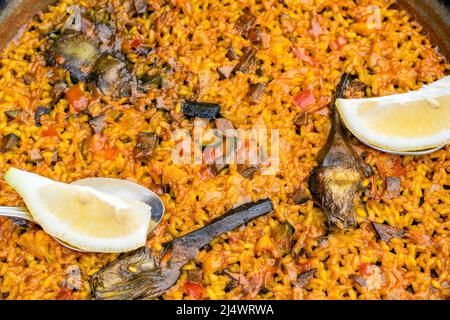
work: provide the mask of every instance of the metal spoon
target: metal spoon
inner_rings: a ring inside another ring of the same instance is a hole
[[[151,220],[149,228],[149,233],[158,225],[162,218],[165,210],[164,205],[160,197],[150,190],[138,184],[125,180],[110,178],[100,178],[99,177],[82,179],[72,182],[71,184],[91,187],[99,191],[126,199],[141,201],[150,206],[151,208]],[[14,207],[0,206],[0,216],[24,219],[28,221],[34,222],[33,218],[29,211],[26,207]],[[59,239],[55,238],[59,243],[68,248],[77,251],[86,252]]]

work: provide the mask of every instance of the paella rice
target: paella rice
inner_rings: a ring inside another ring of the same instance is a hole
[[[147,10],[138,14],[131,9],[132,1],[105,1],[61,0],[32,19],[0,55],[0,132],[3,139],[13,134],[21,140],[14,148],[3,148],[0,154],[0,177],[12,166],[65,182],[95,176],[129,179],[157,192],[164,201],[166,212],[163,220],[148,241],[148,245],[158,251],[163,243],[199,228],[238,204],[268,197],[274,202],[274,212],[216,239],[200,251],[198,258],[185,266],[177,283],[163,295],[162,299],[444,299],[450,296],[449,221],[450,203],[450,146],[429,155],[403,157],[379,152],[354,141],[355,148],[375,173],[363,182],[367,188],[357,209],[357,228],[329,232],[325,213],[310,199],[300,205],[294,202],[292,194],[300,186],[306,187],[310,171],[316,164],[317,153],[325,141],[330,124],[329,104],[342,72],[352,74],[365,85],[365,96],[381,96],[412,90],[443,77],[450,68],[422,31],[421,26],[389,0],[281,0],[153,0],[147,2]],[[0,299],[90,299],[89,277],[118,256],[113,254],[80,253],[64,248],[38,227],[0,217]],[[178,128],[192,129],[192,122],[182,116],[180,102],[192,98],[221,105],[221,114],[238,128],[247,129],[262,119],[268,129],[278,129],[280,134],[280,168],[275,175],[255,174],[250,180],[240,175],[234,164],[216,176],[203,164],[176,164],[171,160],[172,132]],[[49,65],[46,57],[55,37],[71,13],[70,6],[77,6],[89,20],[103,14],[109,16],[122,40],[120,49],[139,78],[157,72],[162,75],[162,84],[132,98],[91,97],[88,86],[73,79],[67,71]],[[246,13],[256,17],[261,43],[249,72],[238,72],[229,77],[218,74],[216,69],[233,66],[229,58],[231,46],[237,56],[242,56],[252,40],[236,31],[236,24]],[[134,151],[139,135],[143,131],[155,132],[162,140],[146,162],[136,159]],[[75,87],[88,101],[85,112],[80,112],[71,104],[69,94],[55,99],[55,85],[62,80],[71,88]],[[300,108],[295,98],[307,92],[312,94],[314,102],[306,107],[307,117],[298,129],[292,124]],[[14,206],[23,205],[21,198],[0,178],[0,205]],[[382,238],[374,227],[384,223],[406,233],[402,236]],[[266,87],[260,99],[248,100],[249,86],[262,82]],[[105,126],[98,132],[92,130],[89,119],[100,115],[105,116]],[[380,23],[374,30],[367,26],[375,11]],[[291,227],[282,237],[290,242],[280,245],[280,233],[287,224]],[[39,107],[52,108],[40,115],[38,124],[34,117]],[[21,110],[20,121],[11,116],[14,110]],[[192,287],[193,271],[200,277]],[[142,55],[139,48],[151,48]]]

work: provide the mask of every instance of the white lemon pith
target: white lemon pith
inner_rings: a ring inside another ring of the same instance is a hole
[[[382,97],[362,99],[338,99],[336,103],[337,108],[347,128],[358,138],[367,144],[394,151],[417,151],[442,146],[450,143],[450,76],[446,77],[420,89],[406,93]]]
[[[57,182],[39,175],[10,167],[5,176],[6,182],[16,190],[22,197],[36,222],[40,224],[45,231],[51,235],[83,250],[95,252],[106,252],[110,253],[130,251],[145,245],[151,216],[151,208],[142,202],[133,200],[124,199],[100,192],[90,187],[73,185]]]

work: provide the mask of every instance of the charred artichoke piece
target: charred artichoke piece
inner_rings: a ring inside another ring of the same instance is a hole
[[[115,99],[119,99],[123,97],[127,97],[131,95],[131,82],[134,80],[128,64],[120,59],[109,54],[103,54],[96,62],[92,73],[90,76],[90,80],[100,91],[103,95],[111,97]]]
[[[238,164],[237,166],[237,170],[241,176],[242,176],[247,179],[252,179],[255,173],[260,169],[259,165],[256,164],[254,165],[247,163],[243,163],[245,164]]]
[[[335,225],[340,228],[345,229],[356,225],[353,202],[360,192],[364,174],[361,160],[351,146],[345,133],[338,114],[335,104],[336,99],[342,96],[349,80],[349,76],[345,74],[341,79],[332,106],[332,125],[326,143],[319,152],[318,161],[318,166],[313,169],[309,181],[310,190],[315,200],[322,205],[323,209],[327,215],[330,225]]]
[[[182,103],[182,112],[188,117],[196,117],[208,119],[215,119],[219,116],[220,110],[220,105],[214,103],[200,102],[187,100]]]
[[[11,133],[3,137],[2,142],[1,140],[0,152],[5,152],[10,151],[19,145],[21,140],[20,137],[19,137],[13,133]]]
[[[298,287],[302,288],[308,285],[309,281],[313,278],[316,271],[316,269],[314,268],[299,275],[297,279],[296,284]]]
[[[98,134],[102,132],[105,125],[106,125],[105,121],[106,117],[105,114],[101,114],[89,120],[88,122],[92,129],[93,129],[94,133]]]
[[[238,62],[234,67],[232,71],[233,75],[237,73],[239,71],[245,73],[249,72],[250,69],[253,64],[256,53],[256,49],[246,47],[242,50],[243,54],[240,58]]]
[[[385,224],[380,224],[373,222],[372,223],[372,224],[376,232],[382,241],[389,242],[391,238],[404,238],[406,233],[403,229],[399,229]]]
[[[250,101],[256,104],[258,104],[261,100],[264,93],[265,86],[266,85],[261,83],[257,83],[255,84],[251,84],[249,90],[248,95],[250,99]]]
[[[279,254],[283,256],[287,254],[291,251],[292,247],[293,234],[295,233],[295,229],[287,222],[279,225],[272,229],[271,234],[272,239]]]
[[[22,110],[18,109],[13,109],[15,110],[9,110],[5,111],[6,117],[7,115],[8,120],[13,120],[20,119],[20,118],[22,115]]]
[[[141,14],[145,13],[147,9],[147,5],[146,0],[133,0],[134,7],[137,14]]]
[[[155,133],[149,132],[140,132],[138,136],[137,142],[134,151],[134,158],[139,161],[147,163],[151,158],[154,150],[158,144],[159,138]]]
[[[161,259],[152,254],[148,248],[142,248],[121,257],[108,265],[91,277],[90,282],[94,299],[150,299],[158,297],[170,288],[178,280],[182,266],[197,256],[199,250],[219,235],[232,230],[256,218],[272,211],[273,207],[270,199],[264,199],[256,202],[248,203],[235,208],[217,219],[213,220],[210,224],[186,235],[176,239],[165,245],[166,250]]]
[[[256,17],[248,12],[248,10],[245,10],[244,14],[238,18],[238,19],[235,25],[235,29],[238,33],[244,35],[242,36],[246,36],[249,30],[256,21]]]
[[[300,205],[305,203],[311,199],[308,189],[302,186],[299,186],[298,188],[294,190],[292,194],[290,196],[295,204]]]
[[[48,60],[49,64],[55,66],[59,66],[69,71],[73,77],[80,81],[84,81],[86,80],[100,53],[96,43],[81,33],[66,33],[60,38],[56,40],[50,49]]]
[[[39,106],[36,111],[35,114],[35,124],[38,128],[39,127],[42,125],[40,121],[41,116],[50,114],[50,113],[52,109],[47,107]]]
[[[153,285],[159,283],[159,288],[164,287],[164,282],[172,278],[164,279],[165,274],[159,265],[159,261],[153,256],[148,248],[144,247],[132,253],[123,255],[92,276],[90,282],[94,298],[99,299],[131,299],[142,296],[149,287],[156,289]],[[175,282],[178,277],[176,274]]]

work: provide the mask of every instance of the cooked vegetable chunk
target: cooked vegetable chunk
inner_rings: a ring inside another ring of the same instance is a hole
[[[66,33],[60,38],[56,40],[50,49],[48,60],[51,65],[55,66],[59,66],[69,71],[73,77],[80,81],[84,81],[86,80],[100,53],[96,43],[83,34],[81,33]]]
[[[186,116],[191,117],[196,117],[208,119],[214,119],[218,117],[220,112],[220,105],[214,103],[200,102],[187,100],[182,103],[182,111]]]
[[[134,156],[136,160],[144,162],[148,162],[150,160],[154,150],[158,143],[159,138],[158,137],[155,133],[147,132],[140,132],[138,138],[137,143],[134,150]]]
[[[116,99],[123,97],[127,97],[131,95],[131,83],[133,79],[131,71],[126,63],[120,59],[109,54],[104,54],[96,62],[90,79],[101,92],[104,96],[109,96]]]

